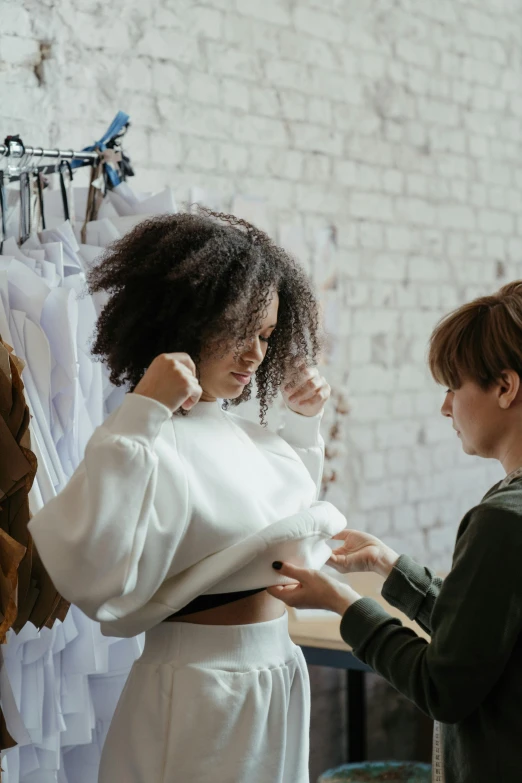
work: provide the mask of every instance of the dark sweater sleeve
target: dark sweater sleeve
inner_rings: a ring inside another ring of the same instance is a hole
[[[356,656],[369,665],[434,720],[446,723],[456,723],[472,713],[483,701],[503,672],[522,627],[522,580],[519,575],[522,552],[522,528],[520,516],[504,509],[481,505],[474,509],[464,518],[454,557],[453,568],[441,586],[431,614],[431,642],[427,642],[390,615],[372,599],[363,598],[353,604],[344,615],[341,622],[341,636],[354,650]]]
[[[407,556],[402,555],[397,562],[383,586],[382,595],[388,603],[402,611],[409,619],[414,620],[426,631],[431,634],[432,629],[431,622],[432,612],[442,585],[442,579],[434,575],[430,569],[421,566]]]

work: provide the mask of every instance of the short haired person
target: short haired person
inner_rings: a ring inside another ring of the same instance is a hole
[[[94,352],[107,363],[114,383],[131,387],[121,406],[96,430],[86,448],[85,459],[62,492],[37,514],[29,525],[38,551],[59,592],[100,623],[104,634],[123,637],[145,632],[145,652],[134,664],[114,716],[102,754],[99,783],[308,783],[309,686],[307,669],[301,651],[289,638],[286,607],[265,591],[273,580],[272,560],[279,558],[321,567],[331,553],[325,541],[344,528],[347,521],[330,503],[317,501],[324,453],[318,426],[331,389],[315,365],[320,343],[318,306],[305,271],[261,231],[232,215],[182,213],[148,219],[112,246],[90,276],[91,291],[110,294],[97,324]],[[261,426],[269,405],[281,388],[288,409],[284,427],[278,434]],[[254,377],[260,402],[260,424],[238,415],[235,407],[250,398]]]
[[[430,339],[429,366],[435,380],[448,387],[441,413],[450,420],[467,454],[500,460],[507,477],[489,490],[480,503],[466,513],[458,530],[451,571],[443,581],[408,557],[399,555],[374,536],[347,529],[335,537],[343,541],[328,563],[342,573],[372,570],[386,578],[381,595],[432,635],[428,643],[391,616],[372,599],[358,595],[352,588],[319,572],[297,568],[285,563],[274,562],[276,570],[300,584],[271,587],[270,592],[291,606],[331,609],[341,615],[341,635],[357,655],[436,722],[435,730],[442,742],[442,757],[434,765],[434,779],[452,783],[520,783],[522,775],[522,280],[504,286],[494,295],[478,298],[452,312],[439,323]]]

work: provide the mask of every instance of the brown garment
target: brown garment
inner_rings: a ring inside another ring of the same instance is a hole
[[[37,469],[37,460],[31,449],[29,428],[30,414],[25,400],[23,383],[21,379],[23,364],[13,353],[11,348],[0,338],[0,644],[5,643],[7,631],[12,628],[17,634],[29,620],[40,630],[43,626],[51,627],[57,618],[63,620],[67,613],[69,605],[57,592],[34,547],[27,526],[31,517],[28,497]],[[8,732],[3,715],[0,710],[0,750],[11,747],[15,744]]]
[[[30,578],[32,559],[32,550],[27,529],[29,517],[28,495],[36,470],[36,461],[32,453],[21,444],[27,445],[27,434],[29,422],[29,412],[25,403],[19,369],[7,346],[3,342],[0,346],[0,528],[4,534],[2,541],[2,570],[5,575],[0,595],[2,619],[0,642],[4,644],[6,631],[17,621],[20,605],[27,605],[27,598],[30,593]],[[10,539],[23,548],[23,556],[16,564],[9,560],[9,554],[14,555],[12,545],[8,551],[4,549]],[[10,621],[6,621],[9,613]],[[7,578],[8,572],[12,578]],[[13,601],[16,607],[13,611]]]
[[[25,554],[18,568],[18,612],[10,627],[18,633],[28,620],[39,629],[45,626],[51,628],[56,619],[64,620],[69,606],[56,590],[35,549],[27,525],[31,517],[29,507],[28,497],[37,469],[36,458],[30,447],[29,421],[30,415],[25,400],[21,375],[23,364],[0,338],[0,528],[25,548]],[[0,635],[0,643],[5,640]],[[0,606],[3,612],[4,602]]]
[[[0,528],[0,644],[5,643],[7,631],[11,628],[17,616],[18,609],[17,600],[18,568],[26,552],[26,548],[20,544]]]

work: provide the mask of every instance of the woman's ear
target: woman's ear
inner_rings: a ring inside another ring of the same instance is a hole
[[[498,384],[498,398],[499,406],[503,409],[509,409],[517,397],[521,388],[521,382],[519,374],[513,370],[504,370],[501,375]]]

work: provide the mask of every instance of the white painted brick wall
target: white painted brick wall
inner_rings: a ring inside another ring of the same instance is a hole
[[[477,501],[499,473],[492,464],[464,457],[449,425],[437,414],[442,398],[424,366],[429,331],[447,310],[522,273],[522,24],[522,0],[418,0],[396,4],[347,3],[340,0],[150,0],[116,0],[109,5],[90,0],[0,0],[0,136],[19,132],[28,143],[79,147],[99,137],[118,108],[130,112],[133,124],[127,146],[137,172],[136,185],[145,190],[172,184],[180,201],[188,201],[193,184],[210,190],[229,208],[235,192],[266,198],[272,233],[283,223],[303,224],[309,255],[313,256],[317,230],[336,227],[339,310],[334,361],[327,370],[336,394],[349,397],[350,416],[330,411],[324,423],[330,455],[328,495],[348,514],[350,523],[386,537],[395,547],[431,561],[435,567],[447,567],[460,514]]]

